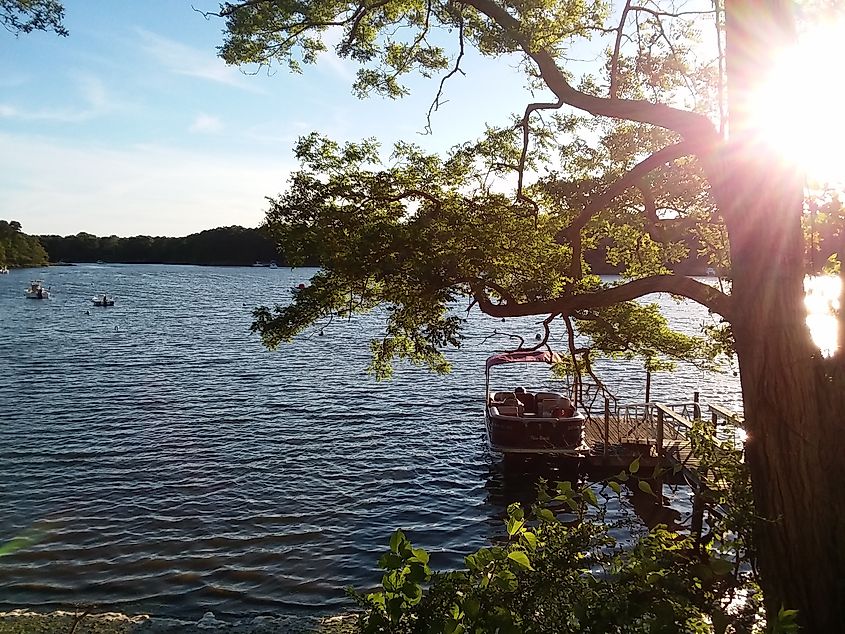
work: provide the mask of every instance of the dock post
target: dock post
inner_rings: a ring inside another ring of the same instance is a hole
[[[657,439],[658,469],[662,470],[665,465],[665,460],[663,443],[664,439],[664,413],[662,408],[658,407],[658,412]],[[661,474],[660,477],[655,479],[656,490],[655,493],[658,499],[659,506],[663,506],[664,501],[663,494],[663,478]]]
[[[694,420],[699,421],[701,420],[700,395],[699,390],[694,392],[693,400],[695,404],[694,407]]]
[[[609,437],[610,406],[610,402],[608,397],[604,397],[604,432],[603,455],[606,456],[608,451]]]
[[[700,545],[703,529],[704,500],[703,499],[703,485],[699,485],[694,492],[692,516],[691,519],[691,532],[695,539],[696,543]]]
[[[651,374],[650,370],[647,370],[646,377],[645,398],[645,402],[650,402],[651,380]]]

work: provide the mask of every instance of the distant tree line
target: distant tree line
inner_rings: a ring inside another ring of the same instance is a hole
[[[22,226],[18,221],[12,221],[0,220],[0,267],[16,268],[41,266],[48,263],[48,255],[43,246],[35,236],[30,236],[22,232]]]
[[[85,262],[142,263],[219,265],[249,265],[254,263],[275,261],[280,265],[286,264],[284,257],[279,254],[273,241],[263,229],[231,226],[212,229],[182,237],[158,237],[144,236],[122,237],[114,236],[100,237],[84,232],[63,237],[55,235],[43,235],[38,237],[49,254],[51,262]]]

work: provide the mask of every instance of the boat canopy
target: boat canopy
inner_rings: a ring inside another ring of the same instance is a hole
[[[497,354],[488,358],[486,362],[486,368],[488,371],[493,367],[497,365],[521,362],[543,362],[549,364],[561,363],[563,359],[558,353],[545,350],[530,350],[528,351],[519,351]]]

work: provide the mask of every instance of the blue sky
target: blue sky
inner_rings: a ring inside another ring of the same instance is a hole
[[[266,197],[282,191],[288,173],[296,167],[291,148],[298,136],[316,130],[343,141],[375,136],[388,146],[397,139],[413,140],[434,151],[477,136],[486,123],[503,123],[528,100],[523,79],[500,62],[486,61],[470,54],[464,67],[468,76],[455,76],[446,87],[448,102],[434,117],[434,136],[419,135],[439,80],[414,80],[412,96],[397,102],[375,97],[361,101],[349,93],[356,67],[330,53],[299,76],[282,69],[249,76],[217,59],[216,48],[222,41],[222,21],[206,19],[191,7],[214,11],[219,4],[205,0],[122,0],[102,1],[65,0],[67,39],[41,32],[17,37],[0,30],[0,218],[21,221],[26,232],[68,234],[84,231],[100,235],[181,235],[221,225],[255,226],[262,220]]]

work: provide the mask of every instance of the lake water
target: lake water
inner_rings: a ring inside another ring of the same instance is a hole
[[[21,534],[36,538],[31,546],[0,559],[0,607],[87,604],[124,611],[199,617],[206,610],[225,615],[272,613],[326,614],[347,608],[343,587],[368,588],[381,579],[375,564],[393,530],[401,526],[415,543],[430,549],[435,569],[460,566],[464,555],[502,532],[501,516],[506,505],[531,487],[522,477],[509,475],[487,449],[483,421],[484,358],[512,346],[504,336],[486,338],[499,328],[531,339],[540,331],[536,318],[502,323],[472,312],[463,349],[449,353],[455,371],[441,378],[419,368],[399,366],[393,381],[378,384],[364,372],[369,358],[368,340],[382,329],[373,315],[333,325],[271,353],[249,331],[253,305],[289,302],[291,286],[308,280],[314,270],[138,265],[83,265],[0,275],[0,545]],[[714,376],[688,367],[653,378],[653,400],[689,400],[697,389],[704,400],[739,407],[739,384],[733,374]],[[639,364],[603,364],[602,376],[626,400],[643,400],[645,375]],[[545,367],[527,364],[495,369],[494,387],[550,385]],[[709,316],[701,306],[661,299],[674,326],[694,333]],[[25,300],[23,290],[37,276],[54,292],[49,301]],[[90,297],[105,291],[118,297],[115,308],[93,308]],[[625,505],[611,505],[612,516],[622,519],[631,512]],[[558,332],[552,342],[563,348],[565,339]]]

